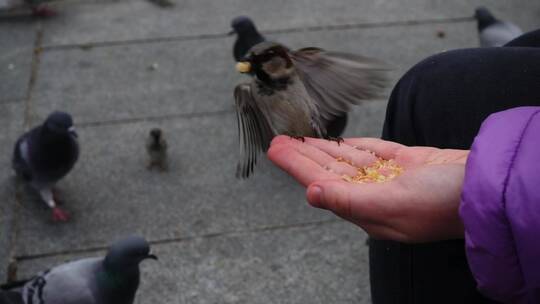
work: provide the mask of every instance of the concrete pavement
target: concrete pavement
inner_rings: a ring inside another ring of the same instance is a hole
[[[477,46],[476,25],[471,18],[475,5],[484,4],[502,18],[510,20],[528,30],[540,27],[540,4],[533,1],[435,1],[429,0],[397,1],[309,0],[297,1],[229,0],[225,1],[177,0],[174,9],[162,9],[143,0],[87,1],[72,0],[53,4],[61,14],[53,19],[0,21],[0,127],[0,221],[0,279],[4,280],[9,260],[16,260],[20,279],[68,259],[101,254],[110,242],[131,233],[139,233],[149,239],[161,262],[145,262],[137,303],[370,303],[366,235],[358,228],[327,212],[309,207],[305,201],[304,190],[265,159],[260,162],[253,177],[245,181],[235,180],[234,173],[237,157],[237,131],[233,108],[232,89],[243,78],[235,72],[231,49],[234,39],[227,36],[230,20],[241,13],[251,16],[267,36],[295,48],[311,46],[358,53],[382,59],[393,66],[391,87],[409,67],[429,55],[451,49]],[[49,212],[33,193],[15,183],[9,165],[13,142],[22,131],[40,122],[55,108],[72,113],[79,130],[82,152],[79,162],[59,187],[73,220],[65,224],[52,224]],[[387,100],[379,100],[353,109],[346,135],[351,136],[380,136]],[[155,126],[162,128],[169,143],[171,170],[162,174],[146,171],[144,143],[148,131]],[[438,29],[447,33],[443,39],[436,36]]]

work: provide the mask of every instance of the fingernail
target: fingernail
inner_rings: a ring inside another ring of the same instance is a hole
[[[322,202],[322,188],[319,186],[312,186],[314,187],[310,187],[309,201],[311,205],[312,205],[315,207],[320,207],[320,206]]]

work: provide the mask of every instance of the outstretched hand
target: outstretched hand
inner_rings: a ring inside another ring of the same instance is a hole
[[[312,206],[333,211],[337,215],[360,226],[372,237],[407,242],[421,242],[463,237],[463,225],[458,214],[458,210],[468,150],[455,150],[426,147],[409,147],[396,143],[373,138],[350,138],[339,144],[334,141],[310,138],[305,138],[304,142],[285,136],[278,136],[272,140],[268,155],[271,161],[294,177],[307,188],[307,199]],[[389,181],[378,183],[353,183],[343,180],[344,175],[355,176],[359,168],[371,165],[377,161],[378,157],[388,160],[392,159],[404,169],[400,175]]]

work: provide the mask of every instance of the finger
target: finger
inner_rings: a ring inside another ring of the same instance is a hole
[[[283,143],[279,144],[273,144],[268,151],[268,158],[283,170],[292,176],[303,185],[306,186],[315,181],[319,180],[340,179],[338,175],[327,170],[326,170],[317,163],[296,150],[293,146],[288,143]]]
[[[312,206],[319,208],[330,210],[340,217],[357,225],[366,231],[370,236],[381,239],[387,239],[399,241],[408,241],[407,235],[394,227],[386,211],[378,210],[368,210],[371,209],[384,209],[384,206],[377,207],[373,204],[372,208],[367,208],[362,213],[358,202],[354,198],[350,199],[351,195],[360,198],[346,189],[349,188],[344,184],[337,185],[336,181],[316,182],[307,188],[307,194],[308,200]],[[350,194],[348,198],[346,194],[346,192]],[[368,204],[367,199],[364,204]],[[361,190],[366,192],[366,189]]]
[[[346,144],[347,144],[361,150],[365,150],[373,152],[378,156],[387,159],[394,159],[398,151],[406,146],[393,142],[379,139],[375,138],[365,138],[349,138],[344,140]]]
[[[388,220],[391,219],[403,204],[399,204],[399,196],[400,198],[399,188],[394,182],[361,184],[348,183],[342,180],[321,180],[310,184],[307,190],[307,197],[308,201],[312,206],[329,210],[344,218],[354,222],[362,222],[377,225],[386,225]]]
[[[287,143],[292,147],[293,147],[300,153],[314,161],[318,164],[325,169],[335,173],[340,176],[344,175],[353,176],[357,175],[357,168],[348,163],[343,161],[339,161],[334,157],[321,149],[315,146],[311,145],[306,142],[305,143],[295,139],[292,139],[290,143]],[[304,140],[309,140],[309,137]]]
[[[271,146],[281,144],[288,144],[292,138],[288,136],[284,135],[276,135],[272,140],[270,144]]]
[[[369,165],[377,161],[377,157],[371,153],[357,149],[354,147],[345,143],[341,143],[339,144],[334,141],[327,140],[315,138],[306,138],[306,142],[310,145],[314,146],[330,155],[335,159],[342,158],[346,162],[350,163],[354,167],[361,167]]]

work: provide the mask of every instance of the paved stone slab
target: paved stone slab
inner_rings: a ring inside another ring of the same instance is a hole
[[[0,45],[2,48],[0,55],[0,103],[22,99],[26,96],[30,75],[35,34],[35,29],[36,25],[32,23],[28,23],[28,20],[14,21],[16,20],[6,21],[0,19]]]
[[[21,104],[17,103],[0,104],[0,193],[0,282],[4,281],[6,277],[6,271],[9,261],[9,257],[11,253],[11,241],[14,232],[12,228],[14,227],[16,199],[15,193],[16,189],[15,179],[11,169],[11,158],[13,145],[18,136],[22,133],[23,127],[23,109]]]
[[[540,26],[537,16],[540,6],[537,2],[528,0],[506,1],[444,1],[418,0],[408,1],[406,6],[399,1],[368,1],[344,0],[326,1],[322,0],[312,1],[300,1],[230,0],[226,1],[198,0],[187,0],[177,1],[176,7],[169,9],[161,9],[143,0],[111,1],[66,3],[60,9],[62,14],[46,23],[45,43],[49,45],[68,44],[180,36],[193,36],[228,32],[231,19],[239,15],[250,15],[258,24],[260,29],[271,30],[354,23],[378,23],[463,17],[472,16],[475,6],[482,4],[492,8],[500,17],[514,20],[526,29],[530,29]]]
[[[233,103],[233,89],[240,76],[235,72],[231,54],[219,51],[226,45],[228,51],[232,46],[227,39],[192,41],[97,48],[86,50],[80,49],[44,52],[34,95],[35,104],[34,112],[40,120],[55,108],[64,109],[79,117],[79,122],[91,122],[118,119],[207,111],[231,110]],[[157,71],[149,67],[154,63],[158,65]]]
[[[304,190],[292,179],[269,163],[263,155],[254,177],[242,182],[234,178],[237,155],[237,134],[236,119],[233,113],[223,115],[177,119],[160,122],[144,122],[80,128],[81,157],[75,168],[59,186],[67,210],[73,214],[73,220],[65,225],[52,223],[50,212],[36,195],[26,194],[22,202],[17,249],[17,256],[86,248],[103,245],[118,236],[133,232],[142,233],[152,240],[170,238],[194,236],[240,230],[248,228],[287,225],[331,219],[334,215],[309,207],[305,201]],[[169,141],[171,166],[170,172],[162,174],[147,171],[145,167],[146,161],[145,141],[148,131],[155,126],[162,127]]]
[[[233,101],[232,93],[235,85],[245,78],[235,72],[231,55],[232,39],[219,38],[210,40],[188,41],[95,48],[89,50],[75,49],[43,52],[34,94],[33,112],[37,121],[42,121],[53,109],[63,109],[75,115],[79,122],[90,122],[185,113],[219,111],[232,109]],[[470,30],[474,25],[470,22],[455,24],[437,25],[447,32],[447,38],[441,39],[436,37],[436,28],[430,25],[327,31],[273,35],[269,37],[296,48],[314,46],[358,53],[382,59],[395,67],[389,89],[403,72],[424,57],[444,50],[474,45],[477,37]],[[154,63],[158,64],[158,70],[147,69]]]
[[[339,221],[322,225],[229,235],[209,238],[197,239],[176,243],[153,245],[152,249],[159,257],[159,262],[148,261],[142,264],[142,280],[136,303],[275,303],[304,303],[308,304],[327,303],[370,303],[367,263],[367,249],[364,244],[365,234],[351,224]],[[81,256],[57,256],[53,258],[24,261],[19,266],[21,278],[29,276],[42,269]],[[104,254],[100,252],[86,255],[93,256]]]

